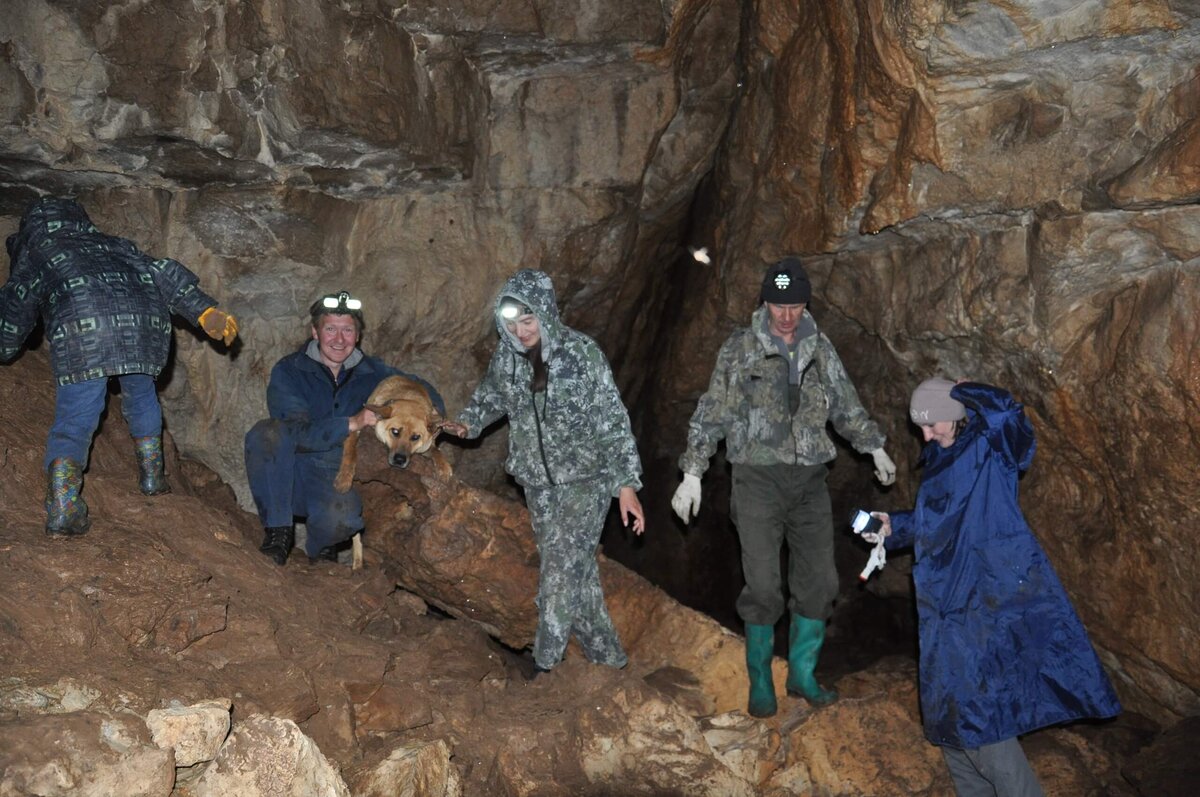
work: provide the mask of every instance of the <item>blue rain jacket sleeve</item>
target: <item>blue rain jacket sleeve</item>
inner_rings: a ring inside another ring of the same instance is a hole
[[[967,423],[948,449],[930,442],[923,452],[924,473],[913,511],[891,514],[893,533],[886,542],[890,549],[912,544],[915,556],[913,574],[919,621],[921,704],[925,734],[933,744],[973,749],[1051,725],[1088,717],[1103,718],[1117,715],[1121,708],[1084,628],[1052,566],[1023,517],[1017,499],[1018,475],[1031,464],[1036,445],[1032,428],[1021,407],[1007,391],[987,385],[966,383],[956,386],[950,394],[967,407]]]

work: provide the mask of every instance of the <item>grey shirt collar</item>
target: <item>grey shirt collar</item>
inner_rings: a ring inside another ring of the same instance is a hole
[[[350,356],[343,362],[341,370],[337,376],[337,381],[340,382],[346,372],[356,366],[364,359],[364,355],[359,348],[356,347]],[[306,356],[328,370],[328,368],[322,359],[320,354],[318,341],[314,339],[309,341],[305,351]]]
[[[793,343],[789,346],[784,339],[771,333],[769,325],[770,318],[769,313],[764,317],[763,326],[763,331],[771,339],[779,353],[789,362],[788,379],[790,385],[798,385],[800,381],[799,374],[799,363],[796,354],[800,344],[803,339],[816,333],[816,324],[807,312],[802,317],[796,331]]]

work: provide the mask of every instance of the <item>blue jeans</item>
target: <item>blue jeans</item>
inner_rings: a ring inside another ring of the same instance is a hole
[[[43,468],[48,468],[53,459],[70,458],[86,468],[91,444],[107,399],[108,377],[59,386],[56,391],[55,418],[49,433]],[[154,378],[146,374],[130,374],[117,377],[121,387],[121,411],[134,438],[160,435],[162,430],[161,408],[156,393]]]
[[[321,549],[347,540],[363,529],[361,500],[354,488],[344,494],[337,493],[332,486],[341,460],[330,457],[330,452],[298,452],[296,439],[287,423],[272,418],[256,423],[245,436],[245,464],[251,493],[264,527],[291,526],[295,517],[305,518],[307,530],[305,549],[310,556],[316,556]]]

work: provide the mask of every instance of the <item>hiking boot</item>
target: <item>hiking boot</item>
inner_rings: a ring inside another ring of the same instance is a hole
[[[294,527],[290,525],[281,527],[265,527],[264,532],[264,540],[259,550],[269,557],[278,565],[284,566],[295,543],[295,536]]]

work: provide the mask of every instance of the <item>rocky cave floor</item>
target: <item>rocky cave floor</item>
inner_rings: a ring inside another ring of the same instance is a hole
[[[921,738],[915,719],[915,670],[910,658],[891,656],[849,673],[868,656],[846,633],[832,636],[826,660],[844,700],[819,713],[788,697],[771,723],[752,722],[735,712],[718,719],[688,674],[671,667],[644,667],[636,650],[625,672],[588,665],[574,647],[561,667],[530,682],[529,655],[499,644],[478,624],[453,618],[395,584],[370,546],[364,571],[333,563],[310,564],[299,550],[282,569],[258,554],[259,525],[209,469],[167,452],[173,494],[149,499],[138,494],[133,454],[115,396],[94,446],[85,489],[94,522],[89,534],[76,539],[44,537],[42,452],[54,396],[45,359],[35,351],[0,372],[0,471],[0,792],[7,794],[103,793],[80,786],[102,777],[138,779],[128,794],[234,794],[203,788],[205,762],[141,760],[145,769],[113,774],[139,750],[155,750],[142,719],[153,710],[219,701],[237,724],[260,715],[292,720],[338,768],[352,794],[723,794],[736,782],[745,794],[950,794],[938,756]],[[1025,740],[1048,794],[1183,794],[1195,787],[1191,748],[1197,728],[1187,720],[1167,734],[1144,718],[1128,714],[1113,722],[1047,730]],[[399,750],[440,749],[440,764],[380,787],[382,767]],[[881,750],[913,752],[888,759]],[[145,785],[157,778],[167,792]]]

